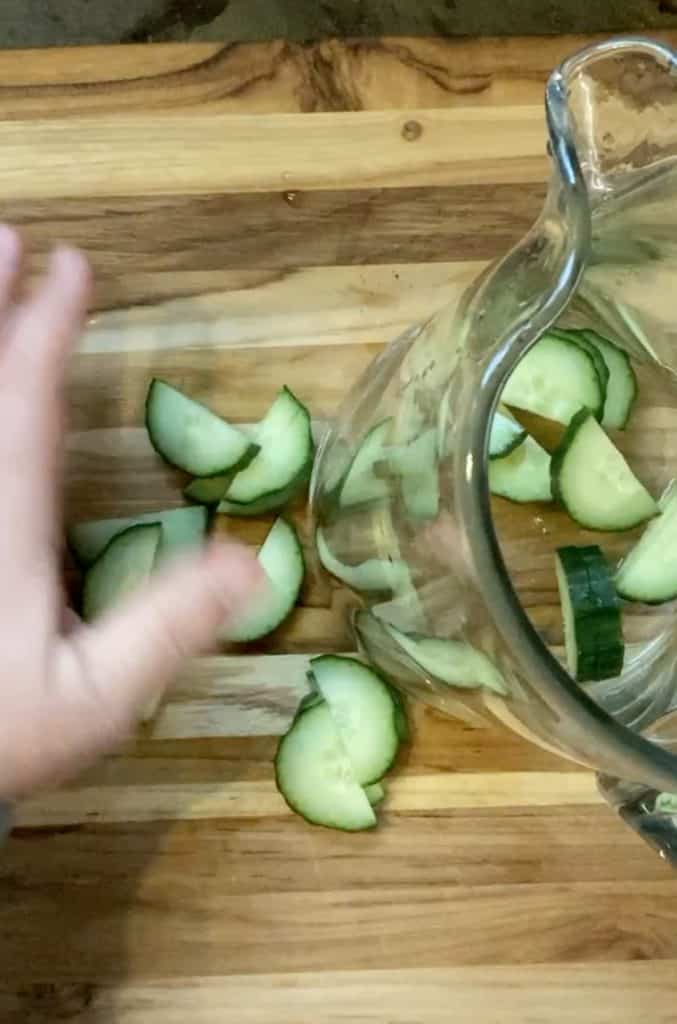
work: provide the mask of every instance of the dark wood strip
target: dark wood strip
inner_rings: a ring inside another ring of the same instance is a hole
[[[491,259],[506,252],[532,225],[541,208],[546,187],[538,184],[498,184],[491,186],[468,186],[162,197],[134,197],[126,199],[36,201],[28,203],[0,203],[0,218],[19,225],[38,266],[42,266],[47,248],[57,240],[80,246],[89,254],[97,278],[96,308],[146,303],[217,290],[224,285],[223,270],[287,270],[296,267],[479,260]]]
[[[195,107],[241,113],[303,112],[514,104],[541,104],[545,80],[552,69],[570,53],[606,36],[553,35],[540,38],[427,38],[327,39],[313,44],[282,41],[222,45],[210,43],[152,47],[132,46],[0,53],[0,117],[4,119],[50,119],[93,113],[162,113]],[[673,44],[677,41],[677,30],[653,31],[652,36]]]

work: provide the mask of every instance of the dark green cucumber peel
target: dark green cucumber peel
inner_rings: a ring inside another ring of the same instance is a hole
[[[221,501],[235,474],[231,473],[209,477],[195,478],[183,489],[183,496],[188,500],[198,504],[210,507],[217,505]]]
[[[410,739],[411,733],[404,700],[399,691],[392,685],[388,684],[390,692],[395,708],[394,715],[395,727],[400,743],[408,743]],[[372,665],[372,672],[374,670]]]
[[[622,633],[621,606],[609,567],[599,547],[593,545],[584,547],[568,546],[557,549],[556,556],[559,562],[558,583],[562,604],[569,669],[578,682],[596,681],[616,677],[621,673],[624,659],[624,645]]]

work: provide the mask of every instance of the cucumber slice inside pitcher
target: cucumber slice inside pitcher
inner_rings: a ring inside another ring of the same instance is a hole
[[[648,491],[634,475],[625,459],[590,412],[584,409],[574,416],[551,460],[551,478],[553,494],[577,523],[589,529],[604,531],[621,531],[630,529],[658,513],[658,505]]]
[[[562,608],[567,666],[572,677],[580,682],[601,680],[618,676],[622,670],[624,657],[620,604],[607,563],[599,547],[592,545],[583,547],[570,546],[559,548],[556,555],[556,573]]]
[[[523,357],[512,372],[504,388],[501,398],[502,403],[522,409],[552,420],[566,424],[583,406],[601,419],[605,398],[604,382],[598,374],[595,360],[589,350],[570,339],[549,332],[543,336]]]

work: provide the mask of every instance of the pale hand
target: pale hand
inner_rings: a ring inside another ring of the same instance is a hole
[[[118,742],[135,726],[140,710],[162,691],[183,659],[210,646],[222,621],[264,584],[259,564],[247,550],[233,544],[213,545],[201,555],[175,565],[92,627],[64,615],[61,569],[62,532],[60,490],[64,426],[63,382],[69,354],[83,320],[90,289],[90,273],[85,259],[78,251],[60,248],[51,255],[47,274],[28,300],[13,301],[22,270],[22,246],[15,231],[0,225],[0,478],[4,495],[0,509],[0,564],[2,571],[0,634],[0,798],[13,798],[35,787],[57,782]]]

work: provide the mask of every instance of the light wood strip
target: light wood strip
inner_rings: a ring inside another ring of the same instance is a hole
[[[255,975],[221,975],[179,980],[172,976],[145,981],[122,981],[114,987],[83,984],[54,986],[47,993],[37,984],[16,989],[6,982],[0,992],[0,1009],[27,1018],[32,1009],[54,1013],[69,1006],[83,1024],[186,1024],[210,1024],[231,1019],[246,1024],[369,1024],[383,1024],[386,1011],[388,1024],[449,1024],[450,1012],[456,1024],[522,1024],[557,1020],[561,1024],[636,1024],[644,1019],[650,1005],[652,1024],[673,1024],[677,989],[677,959],[654,964],[635,963],[599,965],[577,964],[424,968],[410,966],[387,970],[326,971]]]
[[[107,115],[58,121],[1,122],[0,191],[13,200],[106,196],[195,194],[215,192],[256,192],[322,189],[529,182],[540,182],[547,176],[546,139],[542,106],[422,110],[300,115],[245,115],[169,114],[163,119]],[[41,174],[27,175],[25,171],[39,151]]]
[[[179,784],[69,789],[36,797],[17,808],[16,824],[20,827],[38,827],[92,823],[136,822],[166,820],[198,820],[216,818],[259,818],[291,814],[271,780],[200,784]],[[593,777],[587,773],[561,771],[557,773],[519,772],[397,775],[388,780],[388,795],[384,810],[393,813],[442,812],[462,808],[542,807],[568,805],[593,805],[601,802]]]
[[[403,264],[296,268],[287,272],[234,272],[222,277],[217,291],[169,299],[150,305],[97,313],[90,318],[79,349],[82,354],[96,354],[213,347],[271,349],[303,345],[316,346],[390,341],[404,329],[426,318],[443,305],[456,298],[486,267],[485,261],[462,260],[429,264]]]
[[[203,658],[189,664],[171,691],[168,702],[160,710],[156,719],[149,727],[150,735],[158,739],[178,739],[203,736],[236,736],[281,735],[288,729],[301,699],[310,689],[305,676],[309,666],[309,656],[292,654],[260,655]]]

